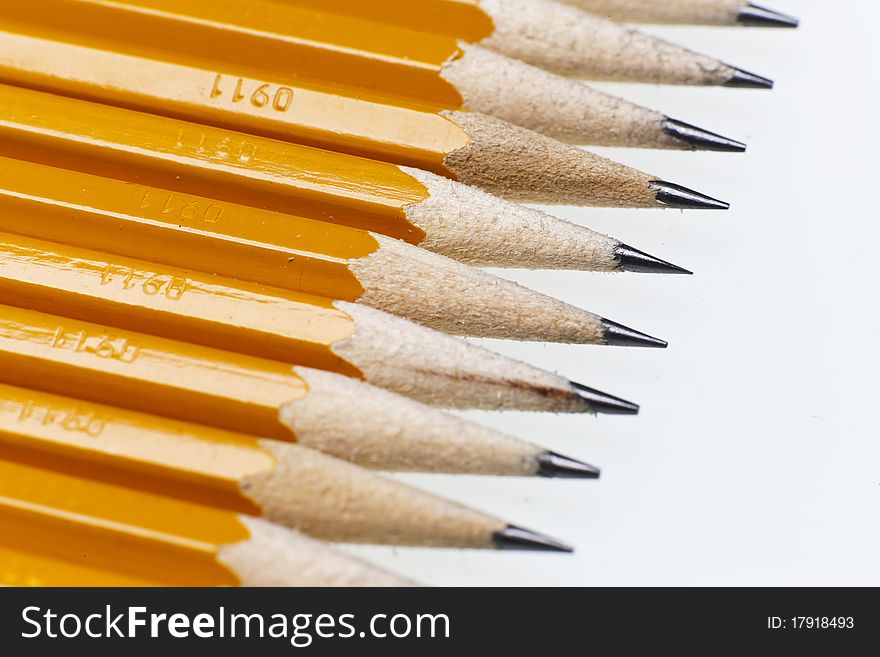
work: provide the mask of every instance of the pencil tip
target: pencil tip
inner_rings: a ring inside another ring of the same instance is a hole
[[[537,475],[544,477],[551,478],[596,479],[600,478],[600,469],[592,465],[551,451],[547,451],[540,454],[537,458]]]
[[[664,348],[668,346],[667,342],[603,318],[602,323],[604,335],[603,334],[605,344],[613,346],[630,346],[641,347]]]
[[[686,143],[695,150],[701,150],[731,152],[745,152],[746,147],[744,143],[722,136],[692,125],[666,116],[663,125],[664,131],[669,135]]]
[[[508,525],[505,529],[494,532],[492,537],[497,549],[528,550],[562,552],[570,553],[574,551],[572,547],[550,537],[513,525]]]
[[[655,198],[661,204],[678,209],[703,209],[728,210],[731,204],[708,196],[677,184],[659,180],[652,181],[652,186],[655,191]]]
[[[569,383],[576,393],[583,401],[587,403],[591,412],[605,414],[630,415],[638,414],[639,410],[639,405],[583,385],[576,382],[570,381]]]
[[[756,27],[770,27],[797,28],[799,25],[799,20],[795,17],[761,6],[750,3],[740,9],[737,19],[742,25]]]
[[[774,83],[771,79],[740,69],[735,67],[731,67],[734,71],[732,75],[723,85],[727,87],[765,89],[773,89]]]
[[[692,272],[634,248],[626,244],[621,243],[614,249],[614,256],[619,268],[624,271],[646,273],[683,274],[692,275]]]

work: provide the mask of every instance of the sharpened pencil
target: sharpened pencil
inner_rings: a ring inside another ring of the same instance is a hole
[[[472,219],[471,230],[478,226],[483,207],[469,189],[413,169],[295,145],[13,87],[0,86],[0,154],[186,193],[192,193],[282,212],[288,212],[383,233],[418,243],[426,234],[408,218],[417,212]],[[612,167],[587,193],[576,167],[566,158],[555,162],[547,152],[543,162],[550,176],[559,177],[554,187],[567,193],[557,195],[560,202],[591,199],[613,205],[640,205],[646,207],[697,207],[726,209],[728,205],[643,174],[631,178],[632,170]],[[498,179],[495,186],[511,186],[510,180]]]
[[[1,23],[0,61],[6,81],[64,93],[265,135],[436,170],[436,150],[460,145],[455,136],[464,131],[454,110],[484,112],[571,143],[689,149],[743,150],[741,143],[692,126],[690,134],[668,130],[673,119],[484,49],[421,32],[410,32],[270,3],[219,2],[150,0],[107,3],[101,0],[51,1],[54,11],[43,7],[38,16],[18,3],[5,14],[17,23]],[[412,100],[401,102],[400,93],[412,94]],[[383,45],[397,43],[388,53]]]
[[[24,409],[28,414],[11,426],[6,411],[0,419],[0,472],[9,463],[159,495],[261,518],[327,541],[397,545],[477,548],[497,547],[495,538],[512,525],[506,522],[302,446],[223,432],[196,425],[178,423],[140,415],[117,416],[111,409],[76,409],[101,419],[109,416],[111,424],[91,422],[92,435],[60,423],[39,427],[38,422],[45,419],[31,403]],[[539,546],[551,542],[549,538],[530,532]],[[17,468],[9,476],[15,481]]]
[[[708,56],[622,25],[603,17],[553,0],[473,0],[463,3],[459,0],[413,0],[404,20],[417,30],[436,31],[565,76],[593,79],[664,84],[713,85],[743,86],[742,81],[749,78],[755,87],[768,88],[773,85],[770,81]],[[395,3],[365,3],[355,13],[380,22],[400,22],[392,17],[399,12]],[[346,0],[332,0],[327,4],[313,0],[291,0],[289,4],[297,7],[342,11],[352,5]],[[456,20],[430,21],[433,14],[454,5],[457,9]],[[419,21],[420,9],[429,5],[434,10]],[[163,0],[128,0],[138,5],[153,4]]]
[[[382,282],[397,283],[371,263],[383,238],[352,228],[218,200],[0,156],[0,230],[206,271],[353,302]],[[511,203],[473,188],[465,188],[467,207],[456,202],[461,190],[456,183],[423,173],[433,194],[429,201],[406,208],[407,220],[421,232],[411,240],[427,249],[473,265],[538,269],[568,269],[611,272],[690,273],[683,269],[605,235],[521,205]],[[395,241],[389,247],[401,261],[410,259],[414,251]],[[410,261],[406,267],[411,285],[419,281],[418,264]],[[382,295],[373,295],[376,306],[381,309]],[[445,290],[425,289],[423,293],[443,294]]]
[[[502,461],[521,449],[505,437],[416,401],[339,374],[249,356],[9,306],[0,306],[0,381],[12,385],[277,440],[293,442],[377,469],[464,472],[491,472],[493,459]],[[638,409],[631,406],[620,411],[632,413]]]
[[[660,2],[653,0],[561,0],[567,3],[621,22],[648,23],[720,25],[725,26],[738,25],[754,27],[771,27],[794,28],[799,24],[798,19],[775,10],[741,0],[667,0]]]
[[[303,366],[323,369],[358,378],[430,404],[444,407],[582,412],[635,412],[635,406],[618,398],[574,384],[564,378],[373,309],[185,269],[181,269],[17,235],[0,233],[0,302],[34,309]]]
[[[556,0],[562,3],[620,22],[708,25],[739,25],[769,27],[797,27],[798,19],[774,10],[741,0]],[[481,4],[479,0],[386,0],[374,3],[366,3],[359,0],[272,0],[283,4],[352,16],[367,20],[376,20],[413,30],[422,30],[428,27],[436,33],[451,35],[460,34],[469,40],[479,40],[494,28],[488,15],[473,9]]]
[[[36,553],[53,555],[95,568],[105,568],[168,585],[331,586],[405,586],[408,582],[353,558],[339,554],[318,541],[259,519],[121,485],[91,480],[9,459],[0,461],[0,516],[4,529],[0,544],[30,549]]]
[[[210,107],[216,103],[196,87],[197,102],[187,104],[186,118],[212,123],[217,115],[232,116],[231,126],[278,136],[278,130],[259,130],[268,123],[290,128],[300,111],[304,112],[300,126],[310,135],[321,135],[316,144],[361,153],[367,141],[391,152],[391,158],[407,165],[429,166],[435,171],[517,201],[628,207],[677,207],[675,201],[659,202],[658,195],[665,185],[659,178],[490,116],[458,111],[422,115],[435,125],[424,130],[408,131],[406,121],[400,126],[389,116],[378,125],[389,125],[392,135],[375,134],[375,114],[357,100],[359,108],[337,113],[310,109],[302,102],[295,112],[276,115],[241,110],[240,105],[224,112]],[[125,71],[127,80],[157,83],[161,91],[134,93],[108,81],[86,87],[100,91],[96,99],[134,107],[164,114],[176,104],[165,95],[180,96],[167,88],[174,75],[129,76],[131,65],[100,63],[113,54],[99,49],[92,51],[97,61],[91,61],[80,52],[67,54],[39,39],[23,52],[45,57],[46,69],[35,77],[20,66],[6,68],[15,83],[91,98],[77,78],[65,85],[56,61],[80,62],[86,75],[99,78],[103,72]],[[133,128],[125,137],[130,141],[140,139],[140,144],[151,144],[146,135],[137,133],[137,127],[154,132],[177,128],[173,149],[181,153],[196,146],[200,159],[213,156],[205,141],[246,143],[258,153],[244,163],[224,146],[228,164],[253,170],[260,167],[260,157],[273,149],[254,142],[259,136],[246,136],[219,128],[168,121],[152,116],[152,124],[128,114],[124,120]],[[306,159],[322,159],[325,166],[331,162],[320,150],[279,142],[274,148],[286,149],[287,168]],[[96,106],[84,103],[77,110],[73,100],[57,99],[70,105],[66,112],[87,113],[96,120]],[[12,45],[14,54],[18,52],[21,40],[2,32],[0,43]],[[367,168],[359,158],[349,157],[348,170]],[[71,125],[76,117],[70,115],[65,122],[54,118],[53,126]],[[323,188],[342,184],[329,173]],[[334,123],[313,131],[309,122]],[[311,138],[290,133],[287,138],[310,142]],[[100,114],[126,111],[102,106]],[[360,120],[349,121],[349,115],[358,115],[362,109],[366,115]],[[334,154],[344,172],[346,166],[341,155]],[[282,176],[284,168],[270,172]],[[353,126],[360,134],[349,134]],[[705,207],[713,207],[710,198]]]
[[[363,303],[450,333],[472,336],[604,345],[666,347],[663,341],[630,329],[626,329],[636,341],[623,345],[614,338],[623,327],[617,323],[487,273],[384,237],[376,236],[369,240],[374,246],[368,260],[351,268],[360,280],[375,281],[359,290],[347,279],[349,296]],[[211,277],[179,270],[158,271],[147,263],[121,261],[115,265],[103,256],[94,253],[71,257],[81,262],[80,268],[65,273],[69,292],[75,295],[92,285],[106,285],[93,291],[94,304],[115,294],[122,303],[134,301],[133,295],[121,296],[133,286],[142,285],[143,297],[157,297],[153,302],[166,304],[154,318],[160,320],[175,309],[179,315],[188,303],[179,303],[188,285],[192,293],[187,298],[212,299],[216,308],[251,305],[244,299],[278,299],[278,294],[256,288],[231,297],[222,290],[243,286],[230,281],[212,281]],[[17,264],[13,267],[34,265],[34,274],[49,291],[60,283],[52,272],[55,255],[39,255],[54,250],[50,244],[29,246],[21,235],[6,237],[6,252]],[[288,349],[267,333],[267,327],[278,320],[269,308],[266,314],[269,324],[260,327],[261,313],[256,316],[257,324],[251,327],[265,342],[264,346],[275,358],[284,354],[278,349]],[[333,335],[318,339],[344,340],[352,335],[337,324]],[[333,363],[343,355],[356,356],[350,345],[330,358]],[[243,335],[227,332],[226,338],[241,344]],[[346,309],[338,305],[337,309],[349,314],[365,314],[366,310]],[[156,281],[161,279],[165,286],[163,295],[157,294],[161,287]],[[205,272],[217,272],[217,266],[205,266]],[[325,290],[310,290],[327,296]],[[305,301],[314,307],[315,299]],[[233,261],[227,267],[241,265]],[[28,232],[24,227],[12,229]],[[369,336],[361,336],[369,344]]]
[[[304,448],[316,459],[314,450],[270,439],[256,438],[236,433],[25,388],[0,384],[0,441],[14,448],[38,452],[46,459],[73,460],[81,464],[107,465],[130,472],[126,480],[132,482],[136,475],[151,476],[159,472],[164,478],[163,490],[197,502],[220,503],[240,511],[250,511],[251,503],[243,501],[241,487],[228,482],[243,482],[245,476],[258,478],[256,486],[264,488],[268,476],[286,476],[279,470],[269,470],[267,462],[294,473],[301,462],[286,463]],[[578,479],[597,479],[600,473],[597,467],[502,434],[460,421],[462,433],[440,441],[426,433],[421,439],[422,449],[437,451],[428,464],[431,472]],[[415,460],[410,464],[390,458],[377,459],[368,452],[361,457],[357,451],[331,447],[330,440],[324,440],[321,450],[344,455],[345,459],[375,470],[378,465],[394,464],[399,471],[408,466],[423,471]],[[398,449],[397,441],[388,441],[387,451]]]
[[[703,54],[612,21],[551,0],[479,0],[477,5],[491,17],[495,25],[493,33],[477,43],[482,46],[565,76],[589,79],[660,84],[726,86],[772,88],[772,81],[723,62],[712,56]]]

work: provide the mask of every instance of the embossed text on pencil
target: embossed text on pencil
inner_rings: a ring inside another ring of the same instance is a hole
[[[35,422],[45,426],[54,425],[71,432],[83,433],[93,437],[99,436],[106,426],[106,421],[92,412],[86,412],[80,411],[75,408],[61,408],[39,403],[29,400],[23,403],[18,418],[18,422]]]
[[[234,83],[225,81],[221,74],[216,74],[210,95],[211,99],[220,98],[229,99],[232,104],[245,102],[258,109],[266,108],[281,113],[286,112],[291,106],[293,99],[293,90],[288,87],[250,81],[246,81],[242,78],[237,78]]]
[[[113,359],[125,363],[133,363],[140,354],[140,347],[137,343],[125,338],[117,337],[102,333],[90,333],[85,330],[71,331],[60,325],[53,333],[51,347],[81,353],[88,353],[104,359]]]
[[[191,225],[202,223],[213,224],[218,222],[223,215],[224,209],[220,204],[197,199],[193,200],[170,193],[157,193],[157,191],[146,189],[138,205],[139,210],[153,210]]]
[[[230,160],[236,160],[244,164],[251,163],[256,153],[257,145],[245,139],[241,139],[225,136],[221,138],[211,137],[204,131],[194,127],[181,126],[178,131],[175,147],[180,150],[193,150],[198,157],[205,157],[221,161]]]
[[[130,267],[116,266],[109,264],[102,269],[100,284],[103,285],[117,284],[124,290],[136,290],[148,296],[153,296],[161,294],[172,300],[179,300],[187,289],[188,283],[186,278],[180,276],[168,275],[146,271],[140,271]]]

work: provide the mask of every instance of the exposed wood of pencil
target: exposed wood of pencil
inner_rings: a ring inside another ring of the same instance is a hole
[[[100,568],[105,568],[170,585],[333,586],[407,585],[404,580],[332,550],[315,540],[263,520],[158,494],[39,467],[25,459],[0,460],[0,516],[4,528],[2,544]]]
[[[619,412],[623,405],[618,407],[610,396],[603,402],[599,393],[592,399],[582,395],[563,377],[447,336],[435,331],[419,330],[411,324],[390,315],[339,301],[337,307],[354,319],[358,329],[352,335],[333,344],[333,352],[352,363],[362,372],[370,383],[434,405],[447,407],[567,412]]]
[[[542,465],[547,452],[538,455],[537,448],[511,443],[507,437],[439,411],[421,406],[377,388],[370,395],[360,394],[363,385],[350,379],[339,379],[324,371],[296,368],[315,394],[280,408],[280,420],[296,434],[299,443],[352,462],[377,469],[501,475],[528,472],[532,474],[555,476],[569,476],[560,468],[558,472],[546,471]],[[349,425],[343,426],[336,414],[341,407]],[[392,422],[381,416],[382,409],[396,413]],[[574,477],[579,466],[575,465],[567,472]]]
[[[442,76],[459,90],[464,100],[462,107],[494,116],[552,137],[566,143],[659,148],[743,151],[745,144],[699,128],[693,128],[701,140],[675,133],[669,127],[675,120],[658,112],[633,105],[617,97],[604,94],[578,81],[564,78],[478,46],[463,44],[461,57],[451,60],[443,67]],[[509,89],[518,89],[512,98]]]
[[[682,273],[687,271],[650,255],[641,267],[624,257],[622,252],[631,248],[618,240],[535,209],[509,201],[418,169],[403,169],[422,183],[431,194],[424,202],[407,207],[407,218],[426,233],[419,247],[476,266],[531,268],[536,269],[568,269],[594,271],[642,271],[658,273]],[[479,215],[483,220],[475,222],[470,214]]]
[[[491,516],[442,499],[306,448],[276,442],[270,446],[264,443],[277,461],[273,471],[252,475],[242,482],[242,490],[260,506],[266,518],[283,525],[299,529],[318,538],[334,541],[471,548],[495,548],[494,536],[509,524]]]
[[[438,268],[438,256],[427,251],[417,252],[395,248],[399,245],[386,237],[379,240],[383,248],[361,266],[353,265],[354,272],[370,283],[360,300],[369,305],[376,305],[395,314],[411,317],[431,317],[425,323],[453,334],[553,342],[608,344],[608,320],[479,270],[469,269]],[[449,314],[432,296],[417,296],[417,289],[432,285],[459,299],[470,299],[460,309],[463,314],[470,306],[484,305],[482,315]],[[413,261],[420,263],[417,271],[425,277],[416,283],[408,266]]]
[[[0,382],[282,441],[294,441],[341,458],[380,469],[455,472],[511,473],[511,469],[536,467],[532,465],[514,466],[510,463],[535,450],[507,437],[377,387],[333,373],[277,362],[27,310],[0,306]]]
[[[295,531],[255,518],[240,516],[239,521],[249,530],[249,540],[223,545],[218,552],[218,561],[234,572],[244,585],[270,587],[284,586],[385,587],[412,587],[412,582],[329,548],[318,540],[309,538]]]
[[[17,4],[10,12],[30,20],[32,25],[8,24],[0,44],[0,63],[6,63],[6,79],[48,88],[63,88],[67,93],[262,134],[440,171],[443,153],[461,144],[461,131],[444,124],[424,101],[443,107],[493,113],[506,120],[572,143],[665,148],[715,148],[741,151],[742,145],[702,130],[713,139],[695,140],[670,131],[663,115],[508,58],[427,34],[395,31],[380,25],[358,23],[270,3],[251,3],[245,12],[238,3],[152,0],[113,4],[87,0],[31,15],[31,9]],[[400,49],[384,56],[361,49],[362,33],[379,30],[379,38],[368,39],[370,48],[397,41]],[[323,40],[348,36],[355,41],[336,48],[315,40],[306,21],[324,26]],[[42,31],[39,24],[54,22],[66,30],[77,24],[78,35]],[[422,104],[417,106],[395,99],[402,89],[411,90]],[[296,36],[304,29],[313,39],[304,42]],[[148,47],[164,46],[164,51],[142,48],[146,34]],[[365,92],[364,87],[379,87],[380,94]],[[352,85],[355,90],[345,90],[339,83]],[[293,85],[289,72],[299,74]]]
[[[654,0],[561,0],[567,3],[608,17],[614,20],[626,22],[721,25],[742,25],[774,27],[797,27],[798,19],[742,0],[667,0],[661,3]]]
[[[468,144],[449,153],[444,161],[459,179],[509,199],[519,201],[614,207],[654,207],[658,205],[656,190],[653,185],[657,177],[557,141],[528,130],[485,115],[446,111],[446,115],[465,128],[469,138]],[[516,164],[524,159],[532,166],[520,167]]]

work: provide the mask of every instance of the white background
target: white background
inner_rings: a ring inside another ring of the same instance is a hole
[[[670,341],[668,351],[492,342],[491,347],[644,405],[638,417],[471,413],[469,417],[602,466],[600,482],[407,475],[403,479],[574,543],[576,555],[351,547],[351,551],[432,585],[880,585],[880,419],[880,311],[878,301],[880,257],[878,90],[880,4],[872,0],[773,0],[772,7],[801,16],[800,30],[670,27],[644,29],[777,80],[775,91],[610,85],[601,88],[750,144],[746,155],[602,149],[603,154],[733,203],[729,213],[555,208],[555,212],[695,271],[694,277],[558,272],[504,272],[520,282]]]

